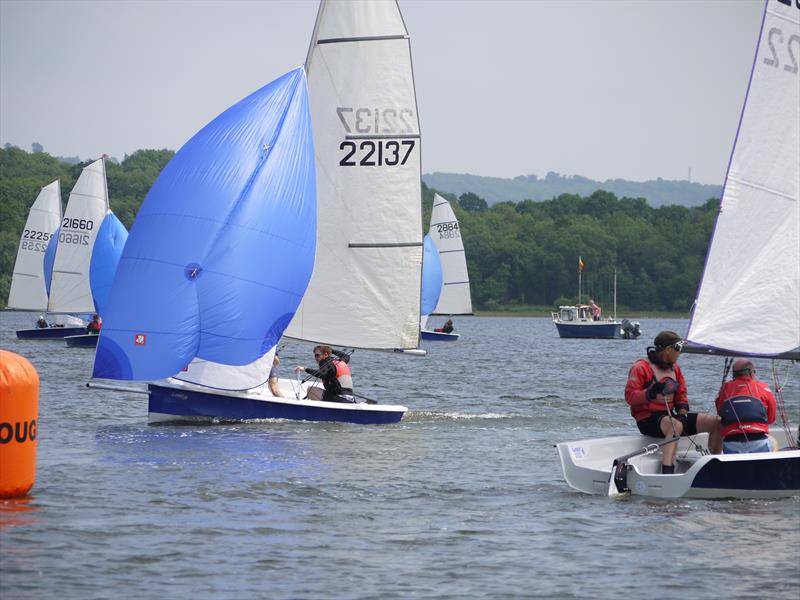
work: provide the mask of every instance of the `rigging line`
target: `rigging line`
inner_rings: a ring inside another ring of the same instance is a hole
[[[794,449],[797,449],[797,441],[794,437],[788,422],[785,412],[785,404],[783,398],[781,385],[779,385],[778,372],[775,360],[773,360],[772,365],[773,377],[775,389],[776,404],[780,415],[782,424],[786,437],[788,446]]]

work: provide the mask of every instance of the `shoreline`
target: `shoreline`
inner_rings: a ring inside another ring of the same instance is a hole
[[[543,317],[550,318],[555,309],[533,308],[515,310],[475,310],[472,316],[479,317]],[[620,320],[626,318],[632,320],[658,318],[665,318],[688,319],[689,315],[685,313],[662,311],[633,311],[628,311],[624,314],[618,311],[617,319]]]

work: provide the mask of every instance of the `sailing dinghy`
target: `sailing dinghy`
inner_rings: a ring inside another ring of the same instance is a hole
[[[424,354],[419,345],[423,250],[421,188],[420,137],[409,37],[397,3],[321,2],[307,60],[317,170],[318,212],[317,246],[313,275],[299,309],[286,331],[287,337],[317,344],[404,354]],[[407,409],[402,405],[358,404],[364,411],[382,410],[385,421],[399,421]]]
[[[301,68],[289,73],[223,113],[183,147],[159,176],[137,217],[112,291],[111,306],[96,353],[95,378],[150,380],[167,377],[148,385],[150,421],[282,419],[380,424],[400,421],[407,408],[399,405],[316,401],[305,398],[311,381],[278,380],[283,397],[273,396],[265,385],[276,344],[282,335],[313,343],[396,352],[415,351],[418,345],[422,254],[419,134],[408,37],[396,3],[321,3],[305,71]]]
[[[779,0],[766,1],[757,52],[724,187],[720,209],[688,331],[686,352],[773,358],[797,358],[800,345],[800,123],[800,78],[792,44],[800,39],[800,10]],[[781,450],[776,452],[721,455],[708,455],[706,434],[679,440],[675,475],[660,475],[660,440],[641,436],[624,436],[557,444],[564,475],[570,486],[583,492],[615,495],[622,492],[668,498],[684,497],[707,498],[731,497],[765,498],[800,494],[800,456],[793,430],[784,420],[783,429],[773,425],[770,432]],[[776,396],[781,403],[780,386],[775,381]]]
[[[103,315],[118,262],[127,238],[127,231],[110,209],[104,159],[100,158],[84,167],[70,194],[66,210],[57,235],[54,239],[54,252],[48,248],[48,252],[53,256],[51,265],[46,263],[45,270],[50,272],[48,311],[52,313],[71,314],[82,314],[95,313]],[[84,327],[80,335],[68,336],[64,338],[68,346],[83,345],[96,346],[97,335],[83,335]]]
[[[60,184],[57,180],[42,188],[31,208],[21,237],[13,272],[7,307],[12,310],[46,312],[48,303],[49,274],[45,272],[45,256],[52,239],[55,240],[61,220],[61,201]],[[75,318],[77,326],[72,327],[64,326],[74,317],[55,315],[51,318],[47,315],[48,326],[15,331],[19,339],[60,339],[66,336],[82,333],[86,327],[81,320]]]
[[[441,293],[437,304],[431,314],[452,316],[473,314],[466,258],[459,223],[448,200],[438,194],[434,194],[429,233],[435,244],[440,256],[443,281]],[[427,320],[423,325],[421,333],[422,340],[437,341],[456,341],[459,337],[458,333],[447,333],[426,328]]]

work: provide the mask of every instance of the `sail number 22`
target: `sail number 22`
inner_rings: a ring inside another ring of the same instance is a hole
[[[797,76],[798,72],[798,58],[800,58],[800,36],[794,34],[785,38],[784,33],[780,28],[772,27],[769,31],[767,37],[767,42],[771,56],[764,57],[764,63],[775,68],[783,67],[783,70]]]

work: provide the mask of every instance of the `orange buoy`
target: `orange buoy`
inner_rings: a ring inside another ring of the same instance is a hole
[[[0,498],[13,498],[25,496],[33,486],[35,481],[39,384],[39,376],[32,364],[22,356],[0,349]]]

